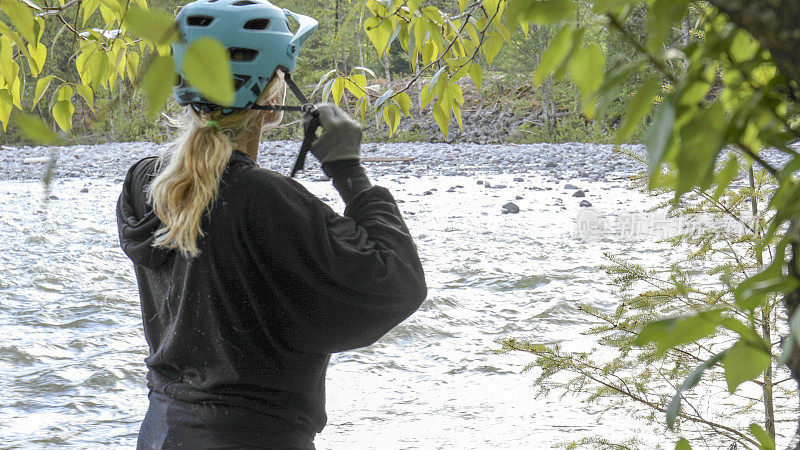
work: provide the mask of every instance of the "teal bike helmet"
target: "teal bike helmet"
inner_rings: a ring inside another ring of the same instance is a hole
[[[318,23],[315,19],[280,8],[265,0],[198,0],[184,6],[176,17],[180,38],[172,47],[177,72],[180,78],[174,92],[179,104],[183,106],[189,105],[199,110],[207,111],[221,109],[226,112],[257,107],[256,101],[276,70],[280,69],[287,74],[295,69],[298,54],[301,46],[317,27]],[[233,104],[222,107],[204,98],[200,92],[186,82],[183,73],[183,58],[189,43],[201,37],[211,37],[217,39],[228,49],[234,78],[235,100]],[[291,31],[290,18],[295,20],[298,26],[295,32]],[[294,92],[296,87],[290,82],[290,86]]]

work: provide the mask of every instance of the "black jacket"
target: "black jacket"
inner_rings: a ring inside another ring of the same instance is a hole
[[[370,345],[415,311],[426,297],[426,284],[416,247],[390,192],[376,185],[353,196],[342,217],[292,179],[258,167],[248,155],[235,151],[222,177],[219,193],[212,209],[203,218],[198,257],[188,258],[176,251],[152,247],[153,233],[162,224],[145,200],[145,187],[155,175],[156,158],[144,158],[129,169],[117,207],[118,230],[122,249],[133,260],[139,287],[145,335],[149,348],[148,387],[173,399],[201,405],[228,405],[253,412],[259,428],[278,434],[296,430],[319,433],[327,422],[324,407],[324,380],[330,354]]]

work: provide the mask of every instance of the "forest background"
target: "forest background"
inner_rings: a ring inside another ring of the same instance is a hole
[[[401,121],[398,131],[390,136],[388,127],[380,127],[373,115],[367,114],[363,120],[368,141],[408,142],[412,141],[500,143],[573,142],[611,143],[614,129],[622,122],[626,105],[639,81],[653,75],[647,66],[642,68],[642,73],[627,80],[617,99],[603,114],[588,121],[581,112],[579,91],[569,80],[549,80],[535,88],[531,75],[558,28],[552,25],[531,25],[528,37],[520,33],[513,34],[490,64],[479,54],[484,70],[480,90],[467,76],[459,82],[464,92],[463,129],[453,117],[447,136],[442,133],[430,113],[431,105],[422,108],[419,99],[422,79],[408,91],[412,99],[411,115]],[[354,5],[346,0],[298,0],[282,6],[318,19],[320,24],[301,52],[295,77],[308,96],[313,91],[321,77],[334,68],[347,75],[355,68],[363,67],[374,73],[374,78],[366,71],[368,85],[378,85],[381,91],[404,84],[415,75],[406,52],[397,39],[381,58],[363,31],[363,22],[370,12],[351,14]],[[170,139],[172,131],[164,118],[155,121],[141,113],[148,107],[144,93],[131,89],[129,80],[121,79],[110,91],[96,91],[95,109],[108,112],[106,117],[97,117],[86,102],[76,101],[71,134],[75,143],[92,144],[107,142],[144,141],[164,142]],[[593,33],[585,38],[603,45],[609,55],[626,58],[634,53],[631,47],[613,36],[591,10],[593,2],[582,2],[574,16],[575,26],[590,26]],[[69,45],[51,46],[42,72],[66,80],[81,81],[75,70],[74,49]],[[287,117],[283,125],[264,135],[266,139],[302,139],[302,134],[297,117]],[[9,145],[31,143],[11,122],[8,131],[0,134],[0,144]],[[57,128],[46,96],[31,111]],[[173,13],[186,2],[176,0],[151,0],[149,6]],[[22,95],[24,104],[32,104],[36,79],[27,74]],[[459,2],[452,0],[435,0],[429,3],[446,12],[458,14]],[[676,31],[675,40],[688,41],[695,32],[688,18],[682,30]],[[41,41],[47,43],[56,40],[60,26],[47,26]],[[630,29],[646,36],[646,16],[642,13]],[[101,14],[95,14],[86,22],[86,27],[104,28]],[[355,98],[345,92],[342,105],[355,114]],[[169,100],[165,113],[176,114],[179,109],[174,101]],[[317,88],[311,100],[322,100],[322,89]],[[642,138],[640,130],[628,140],[637,142]],[[113,98],[116,103],[113,108],[104,108]]]

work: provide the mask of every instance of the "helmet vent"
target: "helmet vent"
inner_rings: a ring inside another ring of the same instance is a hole
[[[271,20],[264,18],[258,19],[253,19],[246,22],[243,28],[250,30],[266,30],[269,26]]]
[[[234,62],[246,62],[253,61],[259,53],[257,50],[235,47],[227,49],[229,50],[230,60]]]
[[[256,2],[251,0],[240,0],[235,2],[231,5],[236,6],[243,6],[252,5],[256,4]]]
[[[187,19],[187,25],[192,26],[199,26],[204,27],[209,25],[214,19],[213,17],[198,15],[193,16],[189,16]]]
[[[237,75],[239,74],[233,76],[235,77],[234,81],[234,90],[237,91],[242,88],[243,85],[248,82],[251,78],[250,76],[244,75]]]
[[[296,34],[299,28],[299,24],[297,20],[293,17],[289,16],[286,21],[287,28],[289,29],[292,34]]]

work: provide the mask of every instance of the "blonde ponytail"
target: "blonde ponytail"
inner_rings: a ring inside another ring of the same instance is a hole
[[[259,115],[258,111],[246,110],[224,115],[219,111],[201,114],[189,109],[181,127],[183,131],[170,147],[159,159],[159,172],[147,189],[148,200],[163,225],[155,234],[154,247],[177,248],[186,256],[196,256],[199,252],[197,241],[202,236],[201,221],[203,214],[212,207],[218,193],[220,180],[234,149],[234,144],[248,129]],[[259,97],[259,103],[283,104],[286,86],[279,71],[272,79]],[[266,125],[274,125],[280,122],[282,115],[280,111],[267,112]]]

